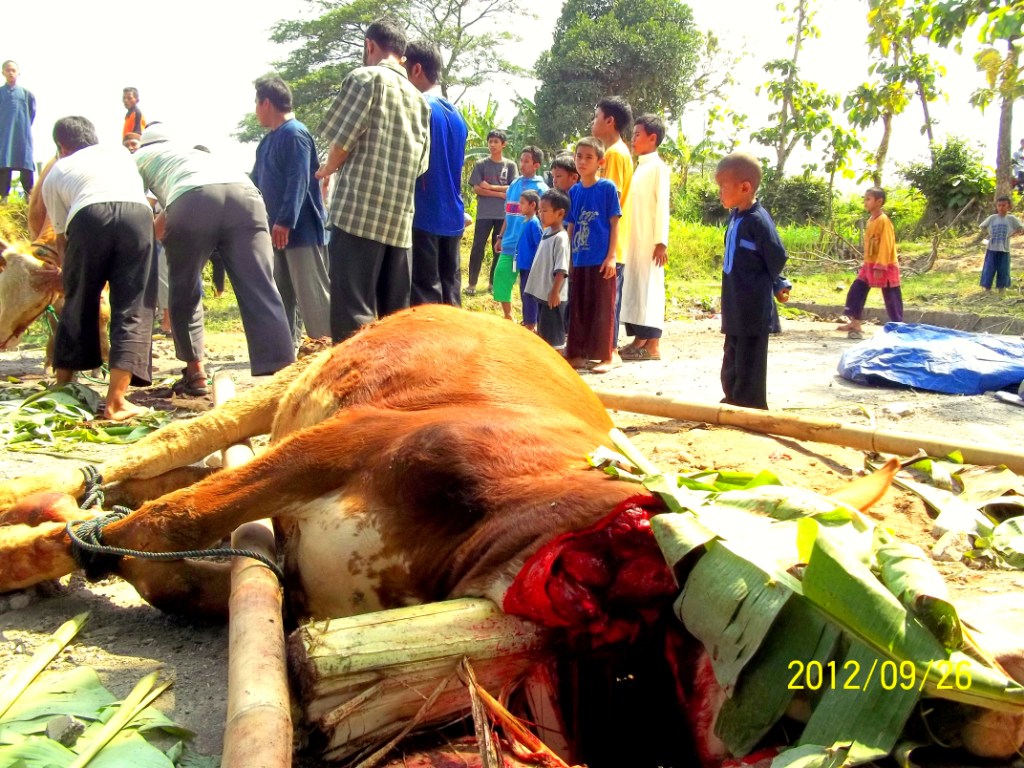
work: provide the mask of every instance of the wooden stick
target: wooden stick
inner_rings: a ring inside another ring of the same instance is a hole
[[[273,572],[265,565],[255,560],[239,557],[232,563],[232,587],[230,601],[228,696],[222,765],[226,768],[289,768],[292,763],[292,725],[285,657],[285,641],[282,617],[283,589]],[[264,520],[241,525],[232,535],[232,547],[256,551],[271,558],[276,556],[275,538],[270,521]],[[239,443],[223,450],[223,467],[232,468],[254,458],[251,446]],[[227,373],[217,373],[213,382],[214,401],[217,406],[234,395],[234,383]]]
[[[643,394],[600,390],[595,392],[606,408],[663,417],[741,428],[755,432],[844,446],[860,450],[908,456],[922,449],[930,456],[942,457],[959,450],[966,463],[982,465],[1004,465],[1015,472],[1024,473],[1024,453],[1006,446],[978,444],[943,439],[935,436],[886,430],[881,428],[846,425],[840,422],[793,415],[779,412],[750,409],[716,403],[709,404]]]

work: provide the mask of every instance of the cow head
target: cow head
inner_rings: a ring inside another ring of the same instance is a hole
[[[62,292],[62,280],[61,271],[52,260],[44,259],[34,253],[32,247],[26,243],[11,245],[0,241],[0,351],[15,348],[24,332]]]

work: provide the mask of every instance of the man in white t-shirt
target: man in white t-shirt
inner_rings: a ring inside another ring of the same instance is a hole
[[[111,311],[109,364],[110,372],[104,418],[121,422],[147,410],[126,400],[128,385],[145,386],[151,384],[153,306],[147,306],[145,296],[153,248],[153,218],[140,177],[128,151],[122,147],[100,147],[93,124],[84,117],[64,117],[56,122],[53,132],[59,158],[42,185],[43,198],[57,238],[57,251],[61,254],[65,303],[55,338],[54,359],[58,385],[71,381],[74,371],[95,369],[102,364],[99,337],[100,296],[105,283],[109,283]]]

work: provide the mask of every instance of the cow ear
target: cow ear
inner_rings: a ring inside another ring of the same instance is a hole
[[[3,250],[4,249],[0,249],[0,272],[2,272],[6,266],[7,264],[6,260],[2,254]]]

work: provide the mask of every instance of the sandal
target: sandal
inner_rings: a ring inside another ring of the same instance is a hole
[[[620,351],[620,355],[623,360],[634,361],[661,360],[661,353],[651,354],[645,347],[641,347],[624,354]]]
[[[208,393],[206,373],[198,372],[191,374],[187,374],[187,369],[182,369],[182,377],[172,385],[172,391],[175,395],[182,396],[197,397],[206,396]]]
[[[848,338],[852,340],[860,340],[864,339],[864,332],[857,330],[850,330],[847,335]]]

